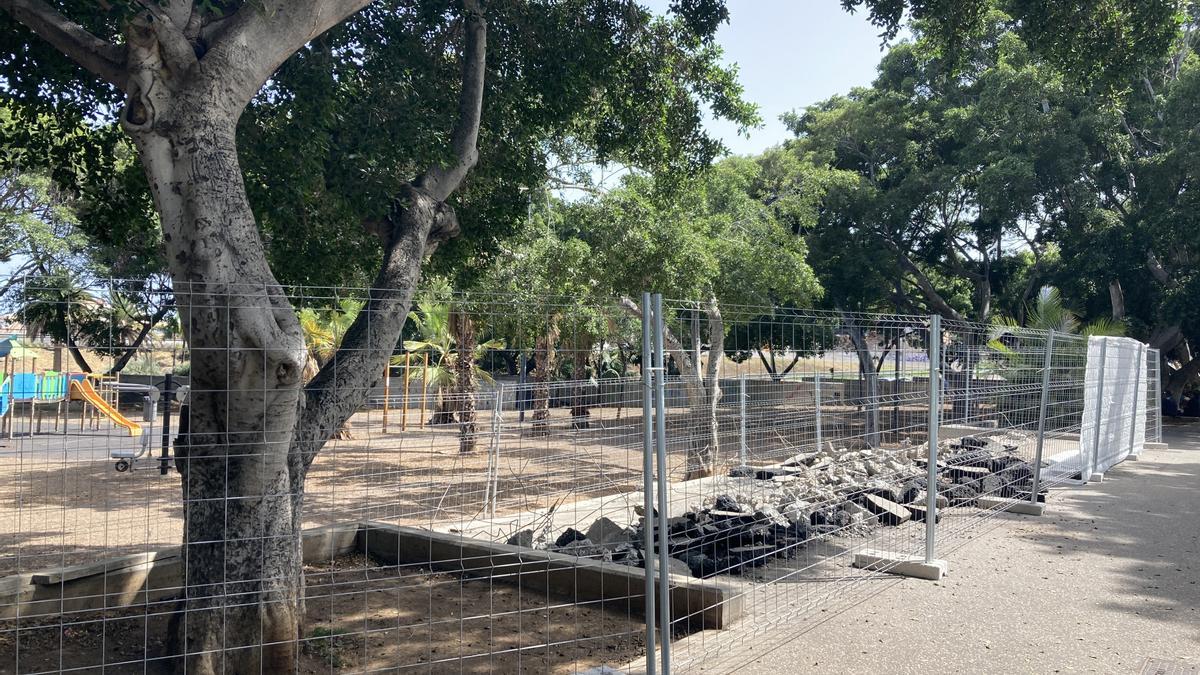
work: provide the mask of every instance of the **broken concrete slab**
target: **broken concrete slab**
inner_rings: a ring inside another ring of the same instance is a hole
[[[865,494],[864,501],[867,509],[876,514],[883,524],[896,526],[906,522],[912,518],[912,512],[893,501],[874,494]]]

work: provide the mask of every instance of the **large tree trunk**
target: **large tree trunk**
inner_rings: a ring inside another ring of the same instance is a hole
[[[204,100],[179,97],[171,103],[172,120],[159,120],[147,130],[130,123],[161,215],[170,270],[192,362],[188,443],[176,451],[186,521],[182,551],[187,596],[174,620],[173,645],[190,673],[291,669],[303,620],[298,477],[288,453],[299,415],[301,377],[307,354],[297,317],[269,269],[243,187],[234,138],[235,115]]]
[[[476,347],[476,339],[473,321],[467,313],[460,311],[451,314],[451,325],[456,345],[456,353],[454,361],[455,377],[454,395],[459,423],[460,445],[460,452],[466,453],[473,452],[476,448],[476,436],[477,432],[475,399],[476,387],[474,351]]]
[[[535,347],[537,356],[534,373],[533,406],[533,421],[531,430],[534,435],[544,436],[548,433],[550,397],[550,379],[555,368],[556,348],[559,336],[558,315],[550,316],[545,332],[538,337]]]
[[[688,422],[690,430],[685,472],[685,481],[712,475],[719,452],[718,405],[722,395],[719,385],[720,369],[724,354],[724,326],[717,300],[711,297],[703,311],[707,315],[710,335],[709,361],[702,376],[698,358],[699,350],[698,322],[693,322],[693,350],[685,349],[679,338],[664,324],[663,349],[678,364],[688,403]],[[620,305],[630,315],[642,319],[641,308],[629,298],[621,298]]]
[[[881,441],[879,391],[879,376],[862,328],[853,320],[844,317],[843,321],[855,350],[859,363],[860,376],[863,380],[865,392],[859,403],[863,408],[865,416],[864,433],[864,440],[868,447],[875,448],[880,446]]]
[[[348,331],[337,354],[302,391],[302,373],[307,355],[296,313],[271,272],[244,189],[235,140],[236,118],[259,82],[239,69],[237,49],[207,55],[205,69],[193,68],[185,79],[163,59],[187,61],[188,55],[158,41],[162,28],[153,22],[130,29],[130,61],[137,64],[122,122],[137,146],[159,212],[175,296],[192,359],[189,430],[186,444],[176,450],[186,520],[182,550],[185,589],[179,612],[172,617],[172,653],[183,656],[180,668],[192,673],[293,672],[304,619],[301,532],[305,477],[318,451],[364,402],[398,341],[426,249],[457,233],[457,222],[445,201],[475,162],[484,50],[484,22],[475,10],[468,22],[461,115],[454,132],[454,150],[460,162],[449,169],[435,168],[403,187],[390,212],[374,227],[384,245],[384,262],[363,311]],[[287,9],[275,21],[306,20]],[[309,16],[307,31],[321,28]]]
[[[193,674],[294,672],[303,620],[300,530],[305,474],[321,447],[367,398],[399,339],[423,257],[430,248],[458,233],[458,223],[446,202],[476,163],[486,56],[486,23],[478,0],[462,0],[463,68],[458,114],[449,141],[448,164],[433,166],[404,186],[385,217],[371,225],[383,245],[383,263],[365,307],[348,331],[337,354],[301,392],[306,352],[296,313],[271,272],[246,195],[237,156],[235,129],[244,107],[288,56],[365,6],[370,0],[264,0],[215,11],[205,3],[164,0],[131,4],[142,9],[125,17],[123,45],[100,40],[44,3],[9,3],[3,8],[76,63],[126,93],[120,123],[134,141],[160,217],[170,274],[192,361],[188,438],[177,449],[185,518],[182,552],[185,582],[180,609],[172,618],[171,643],[183,662],[171,666]]]

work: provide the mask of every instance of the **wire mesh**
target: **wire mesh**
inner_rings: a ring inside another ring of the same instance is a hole
[[[664,363],[653,369],[643,306],[623,298],[600,304],[562,298],[456,293],[437,285],[411,291],[249,286],[173,288],[162,282],[115,280],[83,287],[27,279],[10,303],[12,340],[0,389],[0,670],[25,673],[186,668],[208,658],[236,671],[371,672],[573,672],[604,664],[638,672],[663,655],[647,587],[647,560],[665,551],[659,586],[674,670],[730,670],[879,589],[878,579],[933,549],[939,558],[971,539],[1013,500],[1041,501],[1049,489],[1079,481],[1089,464],[1082,436],[1126,421],[1134,436],[1157,434],[1159,356],[1146,348],[1135,362],[1103,364],[1083,336],[907,316],[666,300],[662,310]],[[939,433],[933,461],[936,535],[928,528],[931,423]],[[1110,386],[1119,379],[1146,407],[1116,405]],[[661,428],[662,462],[656,456],[652,422]],[[263,320],[275,333],[258,340]]]
[[[5,361],[7,380],[30,383],[7,389],[0,508],[0,574],[8,581],[0,606],[0,670],[25,673],[184,667],[214,653],[233,671],[275,672],[280,649],[299,671],[558,671],[633,660],[645,650],[641,550],[631,544],[599,548],[628,538],[642,490],[642,389],[637,376],[640,323],[628,309],[540,297],[515,309],[511,298],[418,290],[400,342],[381,349],[359,337],[396,325],[395,317],[376,312],[369,289],[263,289],[243,287],[170,293],[122,281],[65,295],[61,286],[29,281],[14,303],[12,329],[22,335]],[[301,334],[302,391],[289,397],[279,383],[288,340]],[[281,297],[288,304],[277,344],[252,343],[239,321],[280,315]],[[296,467],[313,445],[321,448],[306,470]],[[350,411],[343,421],[321,415],[336,406]]]

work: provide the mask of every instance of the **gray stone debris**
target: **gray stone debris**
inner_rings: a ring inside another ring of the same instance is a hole
[[[598,545],[610,548],[622,543],[627,543],[631,539],[632,533],[629,529],[619,525],[607,517],[600,517],[588,529],[585,536],[589,540]]]

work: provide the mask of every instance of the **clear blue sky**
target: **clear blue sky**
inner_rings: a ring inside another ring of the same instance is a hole
[[[726,60],[739,66],[739,79],[745,88],[745,97],[758,105],[763,124],[761,128],[750,130],[750,138],[738,137],[735,125],[711,122],[708,128],[736,154],[757,153],[788,138],[789,134],[777,117],[788,110],[799,109],[838,93],[844,93],[854,86],[867,85],[874,79],[876,66],[882,56],[877,28],[871,26],[862,12],[852,15],[842,10],[838,0],[727,0],[731,20],[719,30],[717,39],[725,51]],[[666,12],[670,0],[643,0],[654,12]]]

